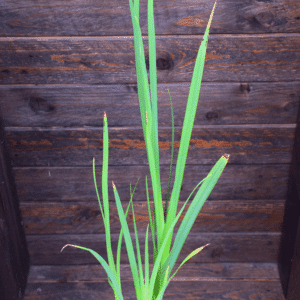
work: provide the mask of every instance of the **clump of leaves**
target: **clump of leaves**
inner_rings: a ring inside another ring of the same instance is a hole
[[[167,196],[164,209],[161,189],[158,136],[157,94],[156,54],[153,0],[148,0],[148,31],[150,86],[148,80],[142,36],[139,20],[139,0],[129,0],[134,36],[134,42],[139,103],[144,137],[149,165],[153,193],[154,207],[151,213],[148,185],[146,176],[146,191],[151,232],[153,244],[153,269],[150,277],[149,266],[149,252],[148,245],[149,223],[146,230],[145,243],[145,258],[143,270],[138,233],[136,225],[132,200],[136,185],[132,194],[125,214],[124,213],[116,186],[112,183],[115,200],[121,225],[121,229],[118,242],[117,259],[115,265],[111,245],[108,188],[108,148],[109,143],[107,117],[104,112],[103,142],[102,190],[103,208],[102,207],[97,185],[95,171],[95,159],[93,159],[93,174],[96,192],[105,227],[108,263],[97,253],[91,249],[69,244],[64,246],[62,250],[66,247],[70,246],[88,251],[98,260],[107,273],[109,283],[114,291],[115,299],[123,300],[120,275],[120,259],[122,238],[124,237],[135,289],[137,300],[161,300],[169,283],[185,262],[198,253],[207,245],[197,248],[186,257],[175,272],[171,275],[172,270],[189,233],[202,207],[221,175],[229,159],[229,155],[225,154],[221,157],[204,179],[200,181],[191,193],[178,214],[176,214],[190,140],[199,98],[209,31],[216,4],[214,4],[203,39],[198,52],[191,83],[183,125],[175,173],[175,179],[171,194],[169,198],[174,146],[174,123],[172,102],[170,97],[172,120],[172,143],[171,162]],[[136,243],[137,261],[126,218],[131,204],[132,210]],[[197,189],[198,189],[182,221],[172,246],[173,231],[187,203]]]

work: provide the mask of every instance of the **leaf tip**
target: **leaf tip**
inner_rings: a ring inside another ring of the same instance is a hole
[[[104,112],[103,117],[103,121],[104,125],[107,124],[107,116],[106,112]]]
[[[71,246],[73,245],[70,244],[65,244],[67,245],[63,246],[60,252],[62,252],[66,247]]]
[[[197,251],[198,249],[197,253],[198,253],[203,250],[203,249],[209,245],[211,245],[209,243],[203,246],[198,248]]]
[[[116,189],[116,187],[113,181],[112,180],[112,185],[113,189]]]
[[[224,154],[222,157],[226,159],[228,161],[229,161],[230,155],[228,154]]]
[[[217,2],[217,0],[216,0],[213,7],[210,17],[208,23],[207,28],[210,28],[213,16]]]

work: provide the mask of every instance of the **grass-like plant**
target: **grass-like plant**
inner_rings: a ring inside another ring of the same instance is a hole
[[[108,263],[97,253],[91,249],[74,245],[65,245],[62,249],[69,246],[88,251],[96,258],[105,270],[108,276],[108,281],[114,292],[115,299],[123,300],[120,273],[120,259],[122,238],[124,237],[135,289],[137,300],[161,300],[169,283],[184,263],[203,249],[207,245],[199,247],[186,257],[171,277],[173,268],[192,226],[202,207],[221,175],[229,159],[229,155],[223,155],[214,166],[206,177],[198,183],[185,202],[178,214],[176,214],[190,140],[198,102],[205,60],[209,31],[216,3],[213,7],[203,39],[198,52],[190,88],[183,125],[173,187],[169,198],[173,159],[174,143],[174,122],[172,101],[170,96],[172,120],[172,143],[170,173],[169,177],[167,195],[164,209],[161,187],[159,155],[157,104],[156,48],[155,41],[155,32],[153,6],[153,0],[148,0],[148,31],[150,87],[149,87],[142,36],[139,20],[139,0],[129,0],[133,29],[138,93],[143,132],[145,141],[153,191],[154,208],[151,213],[148,185],[146,176],[146,192],[153,245],[153,268],[150,276],[149,269],[149,259],[148,242],[149,224],[148,224],[145,237],[145,259],[143,268],[132,200],[136,184],[133,193],[130,188],[130,200],[125,214],[124,213],[116,186],[112,183],[113,190],[121,227],[118,243],[116,264],[113,255],[111,245],[108,187],[108,157],[109,143],[107,117],[105,113],[103,119],[103,155],[102,178],[102,187],[103,209],[97,186],[95,171],[95,159],[93,159],[93,175],[96,192],[105,228]],[[132,208],[137,256],[137,261],[126,218],[131,204]],[[183,219],[172,244],[173,230],[187,203],[197,189],[198,189]]]

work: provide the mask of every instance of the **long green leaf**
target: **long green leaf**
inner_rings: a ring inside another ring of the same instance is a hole
[[[136,259],[135,260],[134,250],[129,230],[128,226],[121,203],[116,187],[114,183],[112,183],[115,199],[119,217],[120,221],[123,231],[125,242],[126,247],[130,265],[134,283],[136,294],[138,300],[141,299],[141,285],[139,280],[139,276]]]
[[[146,193],[148,209],[149,217],[150,224],[152,237],[153,245],[153,263],[155,263],[157,252],[157,246],[155,238],[155,230],[156,226],[155,215],[155,210],[153,210],[153,220],[152,218],[150,204],[149,193],[147,179],[147,175],[145,179],[146,189]]]
[[[197,188],[211,176],[211,174],[209,174],[203,179],[199,182],[190,194],[185,203],[178,214],[168,231],[167,233],[164,237],[163,243],[159,250],[160,255],[158,258],[158,253],[156,254],[156,258],[153,263],[155,267],[152,272],[151,279],[157,281],[159,284],[161,279],[161,274],[165,274],[163,273],[166,271],[161,268],[160,270],[161,265],[161,261],[163,253],[164,250],[169,238],[173,231],[173,229],[176,224],[186,205]],[[151,292],[150,290],[148,294],[149,296],[153,293],[152,289],[156,287],[152,287]],[[161,287],[159,286],[158,287],[160,292]],[[173,269],[170,269],[170,274],[172,270]],[[154,295],[155,293],[157,291],[154,291]],[[156,281],[155,284],[153,285],[156,285]]]
[[[157,85],[156,62],[156,52],[155,31],[155,27],[153,7],[153,0],[148,0],[148,33],[149,55],[149,62],[150,84],[150,96],[152,107],[151,105],[152,111],[152,135],[151,135],[155,153],[154,155],[155,159],[155,169],[157,173],[157,180],[160,185],[160,176],[159,153],[158,129],[157,103]]]
[[[98,254],[98,253],[91,249],[83,247],[77,245],[67,244],[60,250],[62,251],[68,246],[81,249],[89,252],[95,257],[105,270],[114,288],[114,290],[117,294],[120,300],[123,300],[123,296],[121,290],[114,273],[110,267],[107,263],[102,257],[102,256]]]
[[[121,286],[120,279],[120,266],[121,250],[121,246],[123,234],[123,229],[121,228],[119,236],[117,251],[117,259],[116,263],[117,269],[117,277],[119,281],[119,285]],[[131,203],[132,203],[133,196],[136,189],[136,187],[138,183],[139,179],[138,179],[135,185],[134,191],[131,194],[129,203],[126,210],[125,217],[126,219],[127,217]]]
[[[146,66],[145,61],[145,57],[143,44],[142,35],[139,23],[139,16],[137,12],[138,1],[133,4],[132,0],[129,0],[129,2],[133,27],[135,56],[136,70],[138,90],[140,108],[141,112],[141,116],[144,135],[145,137],[146,125],[146,112],[148,113],[151,124],[152,124],[152,120],[150,98],[149,87]]]
[[[159,158],[158,135],[158,128],[157,105],[157,85],[156,62],[156,52],[155,31],[155,27],[153,7],[153,0],[148,0],[148,10],[147,8],[148,14],[148,34],[149,56],[149,62],[150,84],[150,97],[152,106],[153,132],[153,143],[155,146],[156,153],[155,154],[156,161],[156,166],[159,171]]]
[[[173,221],[177,210],[178,203],[185,167],[188,150],[193,126],[198,102],[201,85],[203,71],[204,69],[205,58],[210,26],[217,0],[212,10],[206,30],[198,52],[194,70],[191,83],[190,90],[187,103],[179,149],[176,167],[174,184],[170,200],[169,207],[167,215],[167,220],[165,228],[165,231],[168,230],[169,226]],[[171,238],[170,238],[163,257],[163,262],[165,261],[169,253],[170,248],[171,244]]]
[[[109,145],[108,126],[106,113],[104,111],[103,122],[103,154],[102,177],[102,193],[104,213],[105,216],[104,221],[105,229],[106,245],[109,265],[115,272],[116,270],[111,244],[110,223],[109,205],[108,190],[108,171],[109,149]]]
[[[171,121],[172,129],[172,139],[171,154],[170,169],[168,182],[168,186],[167,190],[165,206],[164,210],[164,214],[165,222],[166,222],[167,211],[169,198],[170,187],[171,183],[172,169],[173,164],[174,148],[175,133],[174,118],[173,106],[169,89],[167,87],[170,101],[171,113],[171,117],[172,123]]]
[[[143,296],[145,300],[148,293],[149,285],[149,258],[148,243],[148,239],[149,223],[147,226],[145,241],[145,283]]]
[[[157,172],[156,168],[155,159],[154,154],[155,156],[155,152],[153,148],[153,143],[151,137],[151,125],[148,120],[148,118],[146,118],[146,134],[145,138],[146,144],[146,148],[147,152],[151,178],[153,191],[154,201],[154,209],[156,221],[157,231],[157,240],[158,248],[162,240],[163,232],[164,228],[164,224],[163,207],[161,193],[161,186],[157,176],[159,172]]]
[[[134,227],[135,236],[136,246],[138,262],[140,281],[141,290],[144,290],[144,278],[143,273],[142,262],[139,243],[138,233],[136,225],[134,210],[133,203],[132,205],[132,211]]]
[[[183,265],[184,263],[197,254],[201,251],[207,246],[210,244],[205,244],[207,245],[198,248],[191,252],[183,261],[174,273],[169,279],[167,278],[169,273],[169,266],[168,266],[166,274],[164,281],[163,286],[156,300],[161,300],[165,291],[165,290],[172,279]]]
[[[95,158],[93,158],[93,176],[95,188],[98,201],[102,217],[104,223],[105,217],[104,212],[102,208],[101,200],[99,195],[99,191],[98,190],[96,177],[95,162]]]
[[[206,244],[206,245],[200,247],[191,252],[183,261],[174,273],[170,278],[169,281],[173,280],[172,279],[176,274],[179,270],[184,264],[186,262],[201,251],[207,246],[210,244]]]
[[[208,174],[207,176],[198,183],[190,194],[186,201],[186,204],[190,199],[191,197],[199,186],[204,182],[210,177],[212,176],[212,174]],[[157,275],[158,287],[158,288],[160,292],[162,288],[161,281],[161,277],[163,273],[164,275],[165,270],[166,269],[162,267],[164,266],[160,266],[159,273],[158,277]],[[170,273],[171,273],[172,269],[169,269]],[[185,204],[184,205],[185,207]]]
[[[158,147],[158,134],[154,133],[157,131],[157,125],[153,119],[153,116],[157,116],[157,112],[153,112],[153,107],[151,107],[148,79],[147,75],[142,35],[139,23],[139,18],[135,12],[132,0],[129,0],[134,34],[134,42],[136,65],[136,69],[138,88],[139,99],[142,123],[147,152],[154,198],[154,209],[156,213],[158,244],[162,239],[164,228],[164,221],[160,179]],[[150,21],[150,29],[149,33],[151,41],[151,70],[155,64],[153,62],[155,54],[153,50],[153,41],[155,38],[154,28],[151,24],[151,19]],[[152,83],[152,91],[155,96],[156,85]],[[150,19],[153,17],[153,12],[150,11],[149,15]],[[153,82],[153,77],[151,73],[150,76]]]
[[[172,249],[167,258],[163,267],[164,270],[168,265],[172,271],[172,269],[179,255],[185,241],[201,209],[220,177],[229,159],[229,155],[224,154],[218,161],[208,174],[207,179],[203,183],[196,194],[177,232]]]
[[[161,264],[162,257],[169,238],[172,233],[174,228],[182,213],[185,207],[189,200],[190,199],[187,199],[178,214],[169,228],[169,229],[165,236],[164,237],[163,241],[157,255],[157,258],[155,264],[154,264],[151,276],[149,289],[148,294],[148,298],[146,299],[152,299],[153,292],[155,283],[157,279],[157,276],[159,276],[159,268]]]
[[[159,156],[158,126],[157,107],[157,86],[156,63],[156,54],[155,31],[155,27],[153,7],[153,0],[148,0],[148,33],[149,55],[149,62],[150,84],[151,97],[152,109],[152,125],[150,138],[153,149],[153,160],[149,159],[149,164],[150,170],[156,172],[155,180],[156,179],[155,184],[152,179],[153,188],[156,194],[154,198],[154,208],[156,212],[157,219],[158,233],[158,244],[161,243],[164,226],[165,220],[164,222],[161,189],[160,171]]]

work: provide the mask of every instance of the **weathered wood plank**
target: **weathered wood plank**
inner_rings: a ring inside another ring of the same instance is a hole
[[[76,168],[60,167],[45,167],[41,168],[14,168],[19,197],[21,201],[81,201],[90,200],[95,201],[96,195],[93,180],[92,167],[80,167]],[[228,165],[225,169],[220,179],[210,195],[209,199],[214,200],[246,200],[269,199],[277,200],[284,199],[286,195],[289,170],[289,164],[263,165]],[[130,182],[133,186],[140,177],[134,196],[134,200],[142,200],[146,201],[145,180],[145,175],[148,174],[149,192],[152,193],[149,178],[148,166],[110,166],[108,175],[109,189],[109,199],[113,200],[114,198],[111,186],[112,180],[116,184],[121,200],[128,200],[130,193]],[[201,180],[207,175],[212,166],[204,165],[188,165],[186,168],[182,186],[180,200],[185,200],[197,184]],[[167,191],[169,168],[168,166],[161,166],[161,172],[162,192],[164,198]],[[99,181],[101,177],[101,168],[97,168],[96,173]]]
[[[284,200],[226,200],[218,201],[206,201],[190,232],[198,233],[203,232],[281,232],[284,212]],[[67,202],[60,203],[54,202],[21,202],[21,209],[26,235],[38,234],[40,235],[55,234],[103,234],[105,231],[99,206],[97,201],[86,201],[84,202]],[[141,200],[134,203],[134,209],[136,222],[139,233],[146,234],[146,229],[149,219],[147,204]],[[115,203],[110,202],[110,227],[112,233],[118,233],[121,228]],[[128,223],[130,231],[134,232],[131,209],[128,216]],[[122,203],[124,211],[127,209],[128,201]],[[180,220],[182,220],[189,205],[188,203]],[[178,206],[178,210],[181,208],[184,202],[180,202]],[[180,223],[174,227],[178,230]],[[153,201],[149,206],[153,207]]]
[[[64,38],[0,38],[0,81],[4,84],[93,84],[136,83],[136,78],[133,37],[85,37],[77,38]],[[300,58],[300,34],[267,34],[265,35],[227,35],[211,35],[208,44],[203,80],[212,82],[221,81],[227,82],[242,81],[283,81],[295,81],[296,78],[300,78],[300,69],[298,65]],[[156,40],[157,54],[157,76],[158,82],[190,82],[198,49],[201,42],[202,36],[158,36]],[[145,47],[148,42],[144,40]]]
[[[76,0],[66,2],[61,0],[40,1],[38,6],[34,0],[26,1],[2,1],[0,5],[1,17],[0,36],[62,36],[125,35],[132,34],[132,26],[130,16],[129,4],[127,0],[108,0],[83,2]],[[246,33],[287,32],[299,32],[300,28],[297,16],[298,0],[275,0],[271,2],[247,2],[240,0],[228,0],[218,2],[211,29],[211,33]],[[169,0],[153,4],[157,34],[190,34],[203,33],[213,5],[213,1],[206,1],[196,2],[192,0],[178,1]],[[140,11],[141,25],[143,34],[147,34],[147,26],[146,1],[141,0]]]
[[[192,133],[187,164],[213,164],[225,153],[231,153],[230,164],[253,164],[290,163],[294,141],[295,125],[280,125],[212,126],[195,126]],[[74,129],[55,128],[49,129],[37,128],[33,129],[23,128],[16,130],[12,129],[6,131],[12,163],[16,167],[41,166],[91,166],[93,157],[97,158],[97,165],[102,165],[103,132],[101,128],[92,128],[86,129],[82,128]],[[109,136],[110,142],[109,157],[111,165],[144,165],[148,163],[142,128],[117,128],[109,128]],[[171,134],[172,128],[159,128],[160,165],[170,165],[172,139]],[[174,157],[177,158],[182,128],[176,127],[175,135]]]
[[[172,281],[169,285],[164,295],[164,299],[171,300],[216,300],[236,300],[261,299],[286,300],[282,292],[281,285],[279,280],[274,281],[240,280],[239,279],[226,281],[210,281],[194,282],[186,281],[182,282]],[[69,283],[37,283],[29,284],[26,293],[24,300],[50,300],[54,299],[61,300],[82,300],[103,299],[114,300],[113,292],[108,283],[88,282],[73,282]],[[124,298],[128,300],[135,300],[136,298],[133,283],[127,283],[122,286]]]
[[[227,282],[231,287],[231,291],[241,295],[239,291],[248,289],[250,282],[257,285],[250,287],[254,290],[249,290],[250,297],[254,291],[262,297],[272,297],[272,299],[283,299],[282,295],[277,267],[276,263],[188,263],[182,267],[173,279],[170,288],[167,289],[166,296],[168,296],[170,290],[175,291],[172,285],[186,283],[185,287],[190,286],[197,293],[200,287],[210,290],[209,294],[200,293],[200,297],[205,297],[211,294],[216,295],[220,294],[220,286]],[[106,273],[100,265],[86,265],[78,266],[72,265],[70,266],[32,266],[30,271],[27,290],[25,299],[47,299],[48,295],[54,295],[59,288],[61,288],[66,299],[73,299],[83,292],[88,300],[91,294],[97,297],[106,294],[109,300],[113,291],[104,285],[107,281]],[[131,282],[131,273],[129,265],[121,265],[121,274],[122,286],[125,292],[130,290],[133,296],[134,292]],[[102,288],[96,291],[88,289],[87,283],[91,284],[97,283]],[[176,299],[188,299],[180,294],[176,295]],[[48,291],[49,285],[53,291],[48,294],[44,290]],[[195,299],[200,299],[198,293]],[[174,270],[180,265],[176,264]],[[232,299],[225,293],[228,299]],[[249,298],[239,298],[237,299],[249,299]],[[149,269],[152,270],[151,264]],[[68,287],[71,290],[67,291]]]
[[[211,292],[207,295],[216,293],[219,289],[216,285],[217,282],[219,287],[226,283],[231,285],[232,290],[237,292],[242,288],[246,291],[250,282],[257,285],[250,287],[254,289],[248,292],[251,298],[253,291],[263,297],[272,297],[272,299],[285,299],[281,297],[279,277],[276,263],[188,263],[181,268],[173,279],[171,284],[175,283],[178,284],[184,283],[188,285],[192,282],[194,291],[198,291],[201,286],[207,288]],[[106,292],[109,300],[112,294],[112,290],[105,286],[100,284],[107,282],[107,276],[101,265],[86,265],[78,266],[74,265],[68,266],[32,266],[29,274],[28,285],[25,299],[46,299],[50,295],[54,295],[60,287],[64,293],[65,299],[73,299],[85,291],[86,300],[92,294],[99,298],[102,294]],[[121,279],[123,288],[128,285],[132,288],[130,282],[132,277],[129,265],[121,265]],[[88,283],[97,283],[101,288],[95,294],[83,284]],[[182,295],[176,295],[176,299],[188,299]],[[44,289],[48,290],[49,286],[52,290],[47,296],[47,292],[43,292]],[[170,287],[166,292],[166,297],[169,293]],[[179,265],[177,263],[174,268],[176,270]],[[65,291],[70,286],[70,292]],[[207,297],[203,292],[202,297]],[[198,294],[196,299],[201,299]],[[151,264],[149,269],[152,270]],[[213,285],[209,286],[210,282]],[[126,292],[129,289],[125,288]]]
[[[227,280],[227,281],[236,279],[264,281],[273,280],[279,280],[279,275],[277,265],[276,263],[186,263],[178,272],[172,281],[180,282],[185,281],[198,281]],[[100,264],[94,265],[41,265],[43,266],[35,265],[31,266],[28,279],[29,284],[33,283],[80,282],[84,281],[93,282],[107,282],[107,274]],[[132,281],[132,276],[130,268],[130,265],[122,264],[120,267],[121,281]],[[179,264],[175,264],[174,269],[175,271],[179,266]],[[154,265],[150,264],[150,271],[152,271]]]
[[[102,126],[102,118],[104,110],[108,116],[108,125],[120,127],[127,126],[141,126],[137,92],[135,84],[111,84],[109,85],[80,85],[62,86],[58,85],[34,86],[19,85],[11,86],[0,86],[0,103],[5,126],[20,127],[38,127],[61,126],[65,127],[84,126]],[[195,125],[270,124],[296,124],[299,106],[300,82],[262,82],[202,83],[197,113],[195,120]],[[169,98],[167,88],[169,88],[173,104],[175,126],[182,126],[190,84],[186,83],[179,84],[173,83],[158,84],[158,120],[160,126],[171,126],[171,115]]]
[[[279,247],[280,233],[252,233],[248,232],[234,233],[228,233],[224,232],[218,233],[190,233],[188,236],[177,261],[179,263],[183,261],[186,256],[198,247],[209,244],[200,254],[193,257],[192,262],[202,263],[207,262],[211,263],[220,262],[240,262],[244,263],[255,262],[277,262],[278,253]],[[105,234],[84,234],[80,235],[27,235],[28,247],[32,265],[67,265],[71,264],[80,265],[97,263],[97,260],[88,252],[78,249],[67,247],[63,252],[59,252],[65,244],[71,244],[78,245],[90,248],[97,252],[107,261],[105,238]],[[121,264],[128,264],[127,250],[123,239],[121,254]],[[111,240],[113,253],[116,258],[116,254],[119,234],[111,234]],[[142,259],[144,262],[144,247],[145,235],[139,234],[140,246]],[[151,263],[152,261],[152,238],[150,235],[149,240],[149,257]],[[134,239],[134,233],[131,233],[132,238]]]

